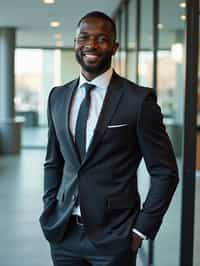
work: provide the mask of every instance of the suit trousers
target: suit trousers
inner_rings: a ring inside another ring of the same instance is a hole
[[[123,250],[119,252],[114,255],[106,255],[101,253],[93,244],[88,238],[84,230],[84,226],[78,225],[75,223],[71,223],[63,241],[56,243],[50,243],[51,253],[52,258],[54,266],[123,266],[136,266],[136,258],[137,252],[132,251],[131,247],[127,249]]]

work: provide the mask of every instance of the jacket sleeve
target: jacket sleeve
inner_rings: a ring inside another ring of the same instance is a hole
[[[154,239],[161,225],[163,217],[169,206],[172,197],[178,183],[178,173],[176,161],[173,149],[163,123],[163,117],[160,108],[157,104],[155,94],[151,91],[145,98],[141,106],[138,119],[137,129],[137,133],[140,149],[145,161],[151,179],[149,191],[135,224],[134,228],[145,235],[149,238]]]
[[[52,113],[51,106],[52,98],[55,87],[50,93],[48,101],[47,115],[48,121],[48,141],[47,145],[46,156],[44,164],[44,193],[43,198],[44,204],[44,208],[51,203],[51,202],[56,200],[56,198],[57,192],[61,182],[63,170],[64,160],[62,155],[60,149],[52,117]]]

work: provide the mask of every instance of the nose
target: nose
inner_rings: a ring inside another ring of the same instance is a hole
[[[98,45],[98,43],[95,37],[94,36],[90,36],[87,41],[86,45],[84,46],[89,47],[95,47],[95,49]]]

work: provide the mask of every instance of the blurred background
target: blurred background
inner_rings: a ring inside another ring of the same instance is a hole
[[[113,18],[117,26],[117,38],[120,44],[119,50],[113,59],[113,68],[121,75],[141,85],[155,88],[163,114],[165,126],[172,142],[178,162],[180,177],[180,182],[174,198],[158,235],[155,241],[145,241],[139,253],[138,260],[138,266],[199,266],[200,232],[199,224],[200,218],[199,210],[200,205],[200,71],[198,67],[200,42],[199,37],[199,5],[198,0],[183,1],[179,0],[92,0],[75,0],[71,1],[63,0],[26,0],[6,1],[0,0],[0,206],[1,210],[0,231],[2,239],[0,246],[0,266],[16,266],[21,265],[38,266],[51,265],[50,255],[48,245],[43,237],[39,227],[38,218],[42,208],[43,166],[47,141],[47,119],[46,114],[48,94],[53,87],[66,83],[79,75],[79,66],[76,62],[73,49],[73,42],[77,23],[82,16],[91,11],[98,10],[106,13]],[[143,200],[147,194],[150,180],[144,163],[142,161],[138,174],[140,192]]]

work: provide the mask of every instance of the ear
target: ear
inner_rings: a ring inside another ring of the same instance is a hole
[[[73,47],[75,50],[77,45],[76,38],[74,38],[74,39]]]
[[[117,42],[115,42],[112,49],[112,55],[116,55],[115,54],[119,46],[119,43]]]

